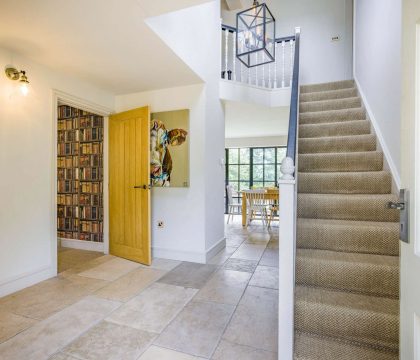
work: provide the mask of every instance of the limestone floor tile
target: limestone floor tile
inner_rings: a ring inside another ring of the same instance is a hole
[[[97,266],[79,273],[80,276],[83,276],[98,279],[113,281],[117,279],[140,266],[139,264],[131,261],[120,258],[114,258],[106,262]]]
[[[260,260],[259,265],[277,267],[279,266],[279,250],[277,249],[267,248],[264,252],[262,257]]]
[[[61,352],[59,352],[57,353],[48,359],[49,360],[80,360],[68,354],[65,354]]]
[[[241,235],[227,235],[226,238],[226,246],[233,247],[238,247],[245,241],[246,237]]]
[[[160,283],[155,283],[125,304],[119,309],[109,316],[106,320],[114,323],[133,327],[134,328],[151,332],[160,333],[167,325],[182,309],[191,299],[197,293],[196,289],[187,288]]]
[[[196,360],[200,359],[200,358],[187,354],[168,349],[167,349],[152,345],[148,350],[142,354],[138,360]]]
[[[103,253],[93,251],[89,251],[76,249],[70,249],[63,251],[58,251],[58,273],[69,269],[81,263],[85,263],[96,258],[103,256]]]
[[[243,345],[271,352],[276,352],[278,343],[277,339],[278,335],[278,290],[248,286],[223,336],[223,339],[232,343]]]
[[[228,260],[231,255],[236,251],[236,247],[233,247],[227,246],[223,249],[211,259],[208,262],[208,264],[221,265],[227,260]]]
[[[99,287],[106,285],[102,280],[90,279],[70,275],[66,278],[58,277],[50,279],[0,299],[0,308],[13,313],[29,317],[35,319],[44,319],[52,314],[57,312],[76,302]]]
[[[220,338],[234,310],[234,306],[230,305],[205,302],[199,302],[191,301],[183,310],[168,326],[155,342],[156,345],[172,349],[193,355],[209,358],[215,349]]]
[[[268,244],[267,243],[267,248],[270,249],[274,249],[278,250],[279,248],[279,244],[278,240],[270,240]]]
[[[20,332],[28,328],[36,323],[37,321],[29,318],[7,312],[3,311],[0,311],[0,343],[5,341],[14,336]],[[1,353],[0,356],[1,359]]]
[[[219,344],[212,358],[214,360],[278,360],[277,353],[257,349],[247,346],[235,344],[222,340]]]
[[[136,360],[139,356],[150,344],[156,336],[155,334],[125,326],[115,324],[103,321],[94,327],[63,349],[63,352],[74,356],[74,357],[86,360]]]
[[[61,277],[65,277],[77,274],[105,263],[111,260],[116,259],[116,257],[112,255],[103,255],[101,256],[86,262],[81,262],[76,264],[71,268],[60,273],[59,276]]]
[[[270,234],[266,233],[253,233],[249,235],[245,241],[245,244],[253,244],[266,245],[270,240]]]
[[[279,273],[279,269],[275,267],[263,266],[257,266],[257,267],[248,285],[261,287],[266,288],[278,289]]]
[[[236,258],[248,260],[254,260],[259,261],[266,247],[266,245],[256,244],[247,244],[245,243],[241,245],[231,257],[232,258]]]
[[[124,302],[127,301],[164,275],[166,271],[148,268],[138,268],[121,277],[95,292],[95,295],[112,300],[120,301]]]
[[[87,297],[46,319],[36,324],[0,345],[0,353],[2,359],[15,360],[43,360],[48,358],[91,327],[100,321],[121,304],[119,303],[90,296]]]
[[[181,264],[181,261],[159,258],[154,258],[152,259],[152,263],[150,266],[142,265],[142,267],[151,268],[167,271],[170,271],[176,267],[180,264]]]
[[[258,261],[252,260],[248,260],[231,258],[225,263],[223,268],[226,270],[230,270],[246,272],[253,273],[257,267]]]
[[[198,293],[194,298],[194,300],[201,301],[209,301],[234,305],[238,303],[247,285],[251,275],[251,273],[228,270],[218,270],[215,274]]]
[[[215,271],[218,267],[216,265],[208,264],[203,264],[187,262],[184,262],[169,272],[160,279],[159,282],[180,286],[188,287],[198,289],[202,287]]]

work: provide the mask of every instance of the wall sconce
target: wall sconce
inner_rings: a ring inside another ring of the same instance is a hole
[[[5,69],[5,73],[7,77],[11,80],[18,80],[21,93],[25,96],[28,94],[29,90],[29,83],[28,79],[26,75],[26,71],[22,70],[20,71],[13,67],[9,66],[8,65]]]

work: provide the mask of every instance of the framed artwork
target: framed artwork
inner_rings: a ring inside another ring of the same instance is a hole
[[[151,183],[153,187],[189,187],[189,109],[184,110],[180,110],[151,113],[151,120],[150,132],[151,139],[150,143],[151,151],[151,160],[150,169]]]

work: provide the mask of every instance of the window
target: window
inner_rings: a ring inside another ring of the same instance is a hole
[[[226,149],[226,184],[232,185],[235,191],[239,191],[253,188],[272,187],[277,186],[277,181],[280,174],[280,170],[281,162],[286,154],[286,147],[262,147],[258,148],[232,148]],[[239,199],[239,194],[234,194],[236,199]]]

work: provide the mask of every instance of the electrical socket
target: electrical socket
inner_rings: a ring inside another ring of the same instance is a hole
[[[164,228],[164,222],[160,220],[160,221],[157,222],[157,226],[159,229]]]

